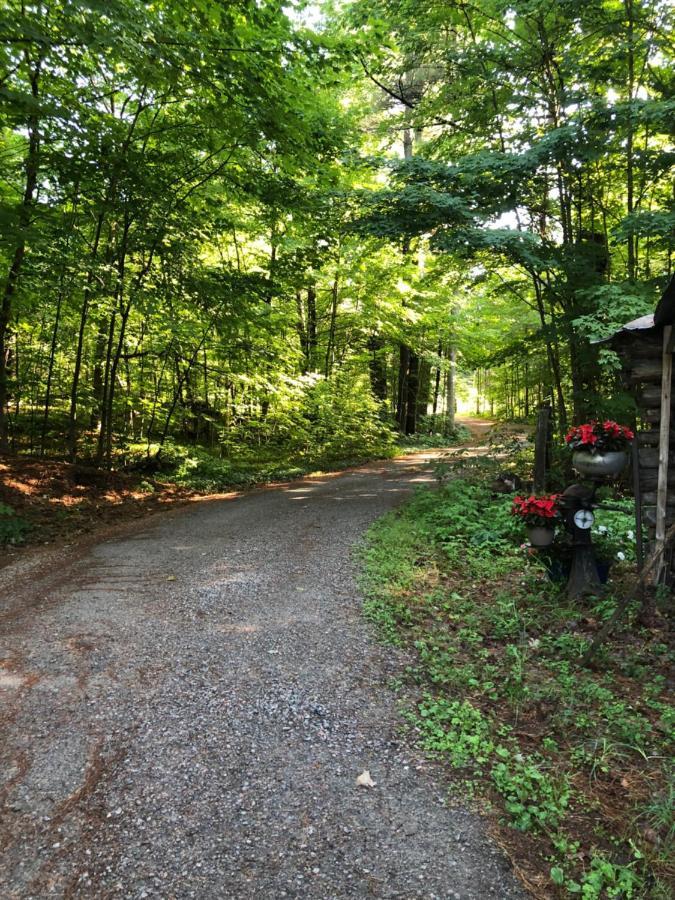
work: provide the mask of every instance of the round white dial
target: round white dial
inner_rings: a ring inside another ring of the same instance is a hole
[[[594,522],[594,515],[590,510],[584,509],[580,509],[574,515],[574,524],[581,529],[590,529]]]

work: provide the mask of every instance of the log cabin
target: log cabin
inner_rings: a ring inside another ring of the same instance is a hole
[[[675,312],[675,275],[670,281],[654,312],[627,323],[606,340],[621,358],[623,383],[635,398],[639,431],[636,438],[637,453],[634,468],[634,484],[637,508],[637,521],[647,527],[650,551],[665,545],[666,532],[675,521],[675,416],[672,386]],[[672,586],[675,581],[675,555],[671,548],[666,551],[656,579]]]

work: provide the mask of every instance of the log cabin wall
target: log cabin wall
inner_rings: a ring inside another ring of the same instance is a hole
[[[663,337],[663,328],[651,328],[631,333],[619,333],[612,341],[612,345],[621,358],[624,384],[634,397],[638,411],[639,429],[637,433],[640,487],[643,521],[647,528],[650,545],[653,545],[655,534],[661,409]],[[675,522],[675,428],[671,427],[669,447],[668,471],[667,528]],[[670,583],[675,583],[675,555],[671,554],[669,562]],[[671,393],[671,423],[675,423],[675,396]]]

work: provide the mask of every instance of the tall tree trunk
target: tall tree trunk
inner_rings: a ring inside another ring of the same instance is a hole
[[[371,354],[369,362],[369,369],[371,389],[374,396],[381,401],[387,400],[387,373],[385,355],[385,342],[383,337],[377,333],[369,337],[367,347]]]
[[[419,384],[418,393],[416,401],[416,431],[419,427],[419,424],[423,416],[427,416],[429,398],[431,383],[431,364],[426,360],[421,360],[419,366]]]
[[[524,368],[525,389],[524,400],[524,414],[525,418],[529,418],[530,402],[529,368],[529,364],[527,359],[525,359]]]
[[[626,140],[626,179],[627,201],[627,212],[630,216],[634,210],[634,116],[632,108],[635,91],[635,60],[633,0],[625,0],[624,4],[627,21],[627,28],[628,98],[628,114]],[[629,281],[635,280],[637,272],[637,237],[630,232],[627,239],[627,268]]]
[[[308,348],[308,340],[306,324],[306,319],[301,290],[297,290],[295,294],[297,316],[296,317],[296,330],[298,334],[302,356],[302,374],[305,375],[309,371]]]
[[[338,304],[339,300],[339,273],[340,259],[338,255],[337,267],[331,290],[331,299],[330,318],[328,336],[324,368],[324,374],[327,379],[330,377],[332,370],[336,333]]]
[[[419,393],[420,369],[420,358],[415,354],[411,352],[406,384],[405,413],[405,435],[412,435],[416,433],[417,427],[417,406]]]
[[[443,354],[443,346],[441,341],[439,341],[438,349],[439,363],[436,368],[434,386],[432,409],[432,415],[435,417],[437,413],[440,392],[441,374],[441,362]]]
[[[79,185],[75,185],[72,214],[66,237],[64,259],[60,274],[56,308],[51,340],[45,393],[43,417],[40,442],[40,454],[44,457],[46,446],[46,436],[49,425],[49,419],[51,399],[51,393],[59,328],[64,297],[67,268],[67,259],[70,248],[70,240],[74,231],[78,204]]]
[[[70,393],[70,404],[67,443],[69,459],[74,463],[77,457],[77,415],[79,384],[84,347],[84,342],[89,313],[89,309],[95,277],[95,267],[99,249],[105,215],[103,210],[98,215],[91,249],[89,266],[83,294],[73,374]]]
[[[316,285],[312,284],[307,289],[307,366],[309,372],[314,370],[317,343],[317,320],[316,297]]]
[[[57,299],[57,303],[50,346],[47,378],[45,392],[44,407],[40,443],[40,455],[45,456],[46,436],[49,424],[49,418],[51,398],[51,392],[56,353],[63,298],[63,285],[61,285]]]
[[[446,419],[445,426],[446,434],[452,434],[455,429],[455,407],[456,403],[455,392],[455,380],[456,352],[455,348],[450,346],[447,353],[448,363],[446,378],[446,387],[445,391],[446,403]]]
[[[407,386],[410,363],[410,349],[402,342],[399,346],[399,360],[397,390],[396,419],[398,427],[401,432],[405,432],[406,414],[406,406],[408,394],[408,388]]]
[[[546,348],[550,371],[557,399],[557,418],[560,433],[567,431],[567,414],[562,385],[559,355],[550,338],[544,303],[542,283],[539,277],[535,272],[531,271],[537,307],[545,337]]]
[[[24,188],[18,219],[18,228],[17,239],[0,302],[0,450],[8,450],[8,423],[7,418],[9,394],[9,359],[8,340],[12,310],[13,299],[16,292],[26,252],[26,231],[30,222],[36,196],[40,149],[39,117],[37,111],[28,118],[28,146],[24,169],[25,173]],[[39,82],[43,56],[39,55],[30,72],[30,84],[34,105],[37,106],[39,95]],[[24,55],[29,64],[29,55],[27,50]]]
[[[96,459],[97,466],[101,464],[103,460],[105,444],[105,436],[107,425],[107,399],[111,368],[117,315],[117,311],[113,309],[109,321],[105,357],[105,364],[103,382],[103,388],[100,409],[100,420]]]
[[[414,434],[416,430],[417,414],[417,394],[419,386],[419,356],[407,345],[401,342],[399,358],[399,372],[397,406],[397,422],[399,430],[406,434]],[[413,130],[409,127],[405,127],[403,133],[403,152],[404,160],[412,160],[413,152]],[[402,250],[404,257],[410,253],[410,242],[405,238]]]

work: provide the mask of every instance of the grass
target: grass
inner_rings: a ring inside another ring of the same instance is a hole
[[[499,822],[501,840],[534,894],[541,897],[625,898],[670,898],[673,884],[672,754],[673,712],[666,689],[667,670],[673,656],[662,631],[641,629],[634,617],[599,654],[594,669],[581,668],[579,660],[597,628],[612,611],[629,563],[616,560],[617,553],[629,554],[630,514],[614,512],[604,520],[616,543],[602,535],[615,561],[615,576],[606,594],[574,605],[548,577],[540,559],[522,543],[524,535],[510,513],[511,497],[493,498],[480,481],[457,478],[435,491],[421,490],[406,506],[375,524],[363,550],[365,611],[386,641],[414,649],[417,662],[410,674],[409,689],[415,697],[406,717],[422,747],[439,758],[492,809]]]

